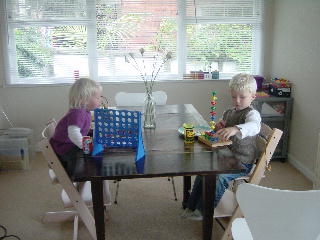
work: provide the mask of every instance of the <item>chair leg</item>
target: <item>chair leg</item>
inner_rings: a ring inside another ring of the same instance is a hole
[[[220,226],[224,231],[225,229],[225,228],[221,222],[218,218],[215,218],[216,221]]]
[[[73,240],[77,240],[78,236],[78,228],[79,218],[77,214],[74,218],[74,229],[73,236]]]
[[[108,206],[104,205],[104,217],[105,221],[109,221],[109,217],[107,207]]]
[[[115,197],[114,203],[117,204],[117,200],[119,187],[120,180],[117,180],[116,192]]]
[[[75,215],[77,215],[77,212],[73,210],[69,211],[65,211],[51,212],[46,212],[43,217],[42,220],[42,222],[46,223],[47,222],[61,222],[70,220],[74,219]]]
[[[176,202],[177,200],[176,190],[175,187],[174,178],[172,177],[171,176],[172,188],[173,186],[174,198]]]
[[[227,226],[226,227],[223,235],[221,239],[222,240],[233,240],[231,231],[232,223],[236,218],[243,217],[243,213],[242,215],[240,208],[239,207],[239,205],[235,210],[232,217],[230,219]]]

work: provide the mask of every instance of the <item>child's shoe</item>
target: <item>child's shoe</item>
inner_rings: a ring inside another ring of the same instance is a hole
[[[202,213],[198,210],[196,208],[196,210],[192,212],[189,216],[185,217],[188,219],[196,221],[202,221],[203,219]]]
[[[193,211],[190,209],[187,208],[185,209],[184,210],[180,217],[182,218],[186,218],[190,216],[191,214],[192,216]]]

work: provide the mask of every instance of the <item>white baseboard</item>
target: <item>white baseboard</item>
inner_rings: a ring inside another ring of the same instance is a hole
[[[315,177],[315,176],[314,172],[304,166],[304,164],[303,164],[292,156],[293,155],[288,154],[288,161],[298,170],[307,178],[311,181],[313,182],[313,181]]]

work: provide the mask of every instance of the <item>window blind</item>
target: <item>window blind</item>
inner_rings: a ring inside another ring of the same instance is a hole
[[[88,76],[101,82],[126,81],[141,81],[139,74],[136,69],[125,61],[125,56],[130,53],[134,54],[136,60],[149,75],[152,71],[156,55],[172,52],[172,59],[166,63],[160,72],[157,80],[173,80],[182,79],[184,75],[194,71],[218,70],[227,77],[239,72],[257,73],[258,54],[261,47],[259,40],[262,20],[262,0],[140,0],[58,0],[54,1],[46,0],[5,0],[4,9],[6,20],[7,47],[9,84],[43,84],[70,83],[80,76]],[[142,58],[139,51],[142,47],[146,50]]]
[[[262,2],[253,0],[229,0],[231,1],[219,0],[210,1],[202,0],[187,0],[186,15],[186,37],[188,53],[187,58],[187,71],[197,68],[199,70],[210,71],[217,70],[222,73],[222,77],[229,78],[237,72],[246,72],[255,74],[259,71],[256,63],[260,55],[260,50],[261,46],[258,42],[261,34],[262,16]]]

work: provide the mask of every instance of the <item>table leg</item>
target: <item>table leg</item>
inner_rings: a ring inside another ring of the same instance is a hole
[[[91,187],[92,197],[93,207],[95,222],[96,230],[97,240],[104,240],[105,238],[105,233],[104,216],[104,212],[103,193],[103,181],[101,180],[92,180],[91,183]]]
[[[203,240],[211,240],[212,234],[213,219],[214,209],[213,204],[215,196],[216,180],[216,175],[206,175],[208,176],[204,176],[203,193],[203,224],[202,222],[203,230]]]
[[[184,176],[183,179],[183,200],[182,205],[183,209],[185,209],[187,204],[187,202],[190,196],[191,184],[191,176]]]

